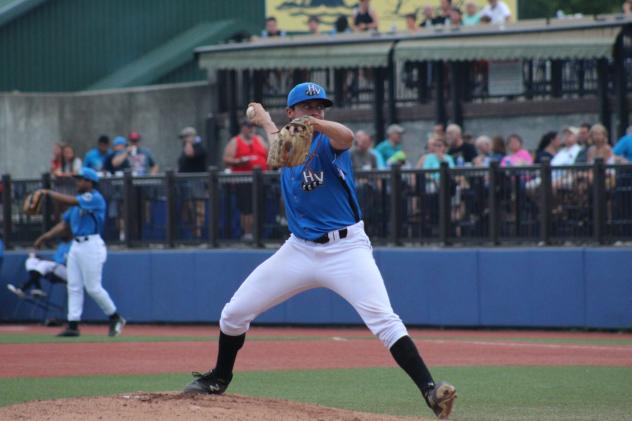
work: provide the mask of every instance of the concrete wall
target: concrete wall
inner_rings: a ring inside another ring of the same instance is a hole
[[[18,93],[0,94],[0,173],[9,173],[18,178],[37,177],[43,172],[48,171],[52,145],[61,141],[72,144],[80,157],[95,145],[99,134],[107,134],[112,137],[119,134],[125,135],[132,131],[139,131],[143,137],[142,144],[150,148],[162,168],[175,168],[180,151],[180,145],[177,135],[184,126],[195,126],[203,137],[205,133],[205,120],[209,108],[210,100],[206,83],[190,83],[184,84],[71,94],[26,94]]]
[[[56,142],[63,141],[72,144],[81,156],[94,145],[98,136],[103,133],[112,136],[138,130],[143,136],[143,144],[153,151],[162,169],[175,168],[180,151],[177,135],[183,127],[193,125],[205,137],[205,121],[211,102],[209,89],[205,82],[72,94],[28,94],[16,93],[0,94],[0,173],[11,173],[15,178],[37,177],[48,169],[52,145]],[[578,125],[585,121],[591,123],[597,122],[599,115],[586,111],[592,107],[571,114],[565,105],[555,106],[550,103],[540,112],[531,110],[530,115],[526,116],[515,110],[507,112],[504,117],[499,117],[505,108],[515,108],[521,104],[509,103],[501,111],[496,104],[475,104],[479,108],[488,111],[483,115],[465,117],[465,132],[477,136],[481,134],[506,136],[515,132],[523,136],[527,148],[535,149],[543,133],[570,125]],[[412,166],[424,150],[427,137],[435,124],[427,111],[420,119],[413,113],[402,112],[401,123],[407,130],[402,144]],[[373,134],[374,126],[372,111],[368,110],[332,110],[330,114],[332,118],[347,124],[354,130],[362,129]],[[220,163],[222,150],[229,137],[227,115],[220,117],[220,143],[211,152]],[[279,123],[285,122],[283,112],[273,112],[272,117]]]

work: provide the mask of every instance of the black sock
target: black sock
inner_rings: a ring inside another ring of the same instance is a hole
[[[37,289],[41,289],[41,285],[40,280],[41,274],[36,271],[32,270],[28,272],[29,278],[23,285],[23,286],[19,288],[25,291],[28,289],[32,286],[36,287]]]
[[[109,316],[109,320],[112,321],[118,320],[120,317],[118,313],[116,312],[113,313],[113,314]]]
[[[429,371],[419,353],[417,348],[412,340],[409,336],[404,336],[397,341],[389,350],[398,364],[411,378],[425,397],[428,391],[434,387],[434,381]]]
[[[238,336],[229,336],[220,331],[218,355],[217,358],[217,362],[214,371],[220,379],[230,380],[238,351],[241,349],[245,341],[245,333]]]
[[[73,330],[78,330],[78,322],[76,321],[69,321],[68,324],[68,329]]]

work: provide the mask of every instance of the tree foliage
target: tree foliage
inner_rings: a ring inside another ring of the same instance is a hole
[[[559,9],[567,15],[579,13],[586,15],[613,13],[620,12],[624,0],[518,0],[519,19],[527,19],[553,17]]]

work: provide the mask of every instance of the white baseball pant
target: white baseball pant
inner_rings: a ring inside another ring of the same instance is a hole
[[[106,315],[112,315],[117,310],[108,293],[102,286],[102,269],[107,257],[107,252],[105,244],[100,235],[96,234],[82,238],[88,239],[80,242],[73,240],[69,253],[67,269],[68,275],[68,321],[80,321],[83,308],[84,296],[84,286],[87,293],[91,296]]]
[[[45,276],[51,273],[53,273],[60,278],[66,280],[67,278],[67,271],[65,266],[54,261],[40,259],[34,256],[29,256],[25,262],[25,266],[27,271],[37,271],[40,275]]]
[[[394,313],[381,275],[373,257],[371,243],[365,232],[362,221],[347,228],[348,233],[346,238],[339,238],[338,231],[329,233],[330,240],[326,245],[300,239],[292,235],[275,254],[258,266],[247,278],[224,307],[221,314],[220,327],[221,331],[228,335],[234,336],[244,334],[249,328],[250,324],[259,314],[299,293],[310,289],[322,287],[334,291],[353,306],[369,329],[389,348],[399,339],[407,334],[407,330],[398,315]]]

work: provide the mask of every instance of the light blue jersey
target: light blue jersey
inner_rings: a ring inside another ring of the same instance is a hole
[[[102,195],[96,189],[76,196],[79,205],[72,207],[64,213],[63,218],[66,223],[69,224],[72,234],[76,237],[97,234],[101,233],[104,225],[105,217],[106,203]]]
[[[89,151],[86,154],[83,162],[83,166],[90,168],[96,171],[100,171],[103,169],[103,165],[106,157],[112,152],[109,148],[104,154],[98,148],[94,148]]]
[[[349,151],[338,152],[334,150],[330,143],[329,138],[320,133],[316,133],[312,142],[309,154],[304,164],[296,167],[283,168],[281,172],[281,179],[282,189],[289,229],[295,236],[307,240],[314,240],[329,232],[337,230],[354,224],[361,219],[361,213],[354,185],[351,160]]]

